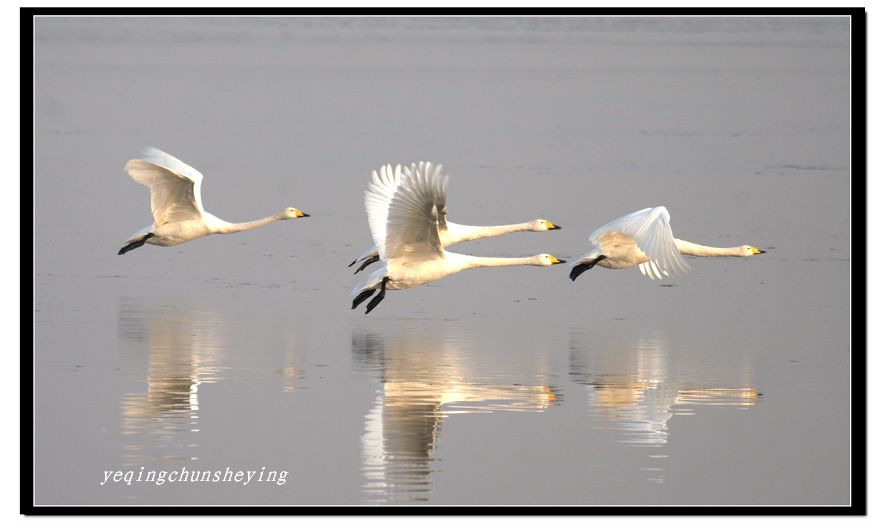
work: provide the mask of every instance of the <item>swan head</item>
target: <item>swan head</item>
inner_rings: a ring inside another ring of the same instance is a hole
[[[293,219],[301,217],[309,217],[309,215],[295,208],[290,207],[283,210],[282,217],[285,219]]]
[[[755,247],[750,245],[743,245],[738,247],[742,256],[750,256],[758,254],[762,254],[766,253],[766,252]]]
[[[547,220],[541,219],[535,219],[529,223],[531,226],[531,231],[541,232],[546,231],[553,230],[557,230],[561,229],[561,227]]]
[[[549,266],[562,263],[567,263],[563,260],[561,260],[549,254],[539,254],[535,256],[535,260],[537,261],[539,266]]]

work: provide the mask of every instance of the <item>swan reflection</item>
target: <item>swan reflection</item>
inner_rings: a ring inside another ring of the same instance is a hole
[[[281,361],[283,365],[277,372],[281,380],[281,388],[283,392],[292,393],[301,388],[299,381],[304,378],[299,365],[297,351],[294,346],[286,349]]]
[[[661,447],[667,443],[669,435],[668,422],[675,415],[694,415],[699,406],[724,406],[748,408],[757,404],[760,394],[752,384],[751,370],[745,366],[734,371],[740,383],[732,388],[716,384],[707,386],[682,379],[686,376],[674,366],[664,340],[655,336],[633,339],[596,337],[591,339],[572,332],[570,343],[570,374],[573,380],[586,386],[590,413],[606,429],[614,429],[622,435],[621,441],[626,444],[651,447]]]
[[[457,414],[543,411],[558,403],[560,396],[550,384],[524,384],[513,381],[502,381],[499,376],[484,376],[471,361],[475,352],[462,340],[452,337],[401,334],[385,335],[355,331],[352,337],[352,349],[355,359],[377,376],[382,383],[371,409],[366,415],[362,446],[364,485],[368,502],[424,502],[430,499],[433,483],[432,475],[439,470],[434,453],[439,444],[444,421],[448,417]]]
[[[122,303],[119,308],[119,333],[128,343],[126,351],[135,354],[136,373],[144,373],[137,379],[144,390],[124,394],[122,398],[122,434],[131,438],[131,443],[126,444],[124,457],[131,465],[142,464],[149,458],[148,451],[161,451],[155,457],[164,460],[197,460],[197,434],[200,430],[199,418],[200,408],[199,389],[201,385],[218,381],[223,370],[219,361],[223,353],[222,320],[211,310],[164,306],[148,307],[135,303]],[[146,372],[142,367],[146,357]]]

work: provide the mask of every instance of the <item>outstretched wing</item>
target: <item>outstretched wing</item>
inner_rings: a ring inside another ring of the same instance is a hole
[[[415,175],[421,173],[427,175],[433,179],[439,179],[444,167],[440,164],[435,165],[430,162],[419,162],[417,165],[413,163],[410,167],[404,169],[405,175]],[[447,221],[447,207],[445,203],[445,188],[444,186],[441,204],[438,204],[438,214],[437,223],[439,232],[444,232],[448,230]],[[444,179],[448,179],[447,175]],[[445,185],[447,186],[447,180]]]
[[[150,188],[151,192],[151,210],[157,227],[167,223],[184,221],[201,218],[204,212],[201,201],[200,188],[203,176],[200,172],[168,154],[154,148],[147,148],[143,151],[141,159],[134,159],[127,162],[125,169],[135,181]]]
[[[388,164],[376,171],[372,170],[369,187],[364,196],[364,201],[371,233],[380,257],[385,260],[385,255],[381,250],[386,239],[388,211],[391,201],[402,180],[402,168],[399,164],[395,168]]]
[[[442,166],[429,163],[419,163],[402,174],[402,182],[393,195],[388,208],[385,239],[375,241],[382,259],[390,260],[394,259],[402,262],[425,261],[442,257],[444,252],[439,237],[440,221],[444,222],[448,176],[441,176]]]
[[[637,247],[651,260],[646,264],[640,264],[640,271],[645,275],[662,279],[662,275],[667,275],[687,272],[689,268],[688,264],[678,250],[674,241],[670,225],[670,217],[666,207],[661,206],[654,208],[648,208],[629,214],[610,222],[592,233],[590,237],[591,242],[604,250],[604,246],[612,240],[617,240],[623,234],[634,239]]]
[[[147,147],[142,151],[140,159],[168,169],[198,183],[202,181],[203,176],[199,171],[171,155],[159,149],[152,147]]]

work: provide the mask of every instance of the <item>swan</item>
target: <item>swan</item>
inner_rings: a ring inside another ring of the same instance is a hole
[[[141,159],[129,160],[124,168],[135,181],[151,189],[151,207],[154,223],[133,234],[119,251],[118,255],[124,254],[147,243],[162,246],[173,246],[212,234],[228,234],[257,228],[275,221],[310,216],[295,208],[287,208],[281,213],[250,222],[229,223],[203,210],[200,191],[203,174],[174,157],[156,148],[148,147],[142,153]]]
[[[440,226],[439,236],[441,244],[444,248],[456,243],[524,231],[541,232],[561,229],[561,227],[549,221],[542,219],[537,219],[521,223],[504,225],[480,226],[462,225],[448,221],[444,216]],[[400,183],[401,172],[395,172],[390,164],[372,172],[375,185],[376,192],[390,200]],[[348,267],[361,263],[354,273],[358,273],[371,264],[381,260],[375,246],[371,246],[349,264]]]
[[[689,266],[680,254],[696,256],[750,256],[766,252],[750,245],[724,248],[705,246],[674,238],[671,230],[669,213],[663,205],[655,208],[648,208],[631,213],[610,222],[594,231],[589,238],[593,246],[591,250],[578,258],[569,275],[573,282],[578,276],[596,265],[612,269],[622,269],[637,266],[642,274],[652,279],[687,272]]]
[[[467,269],[482,267],[494,267],[523,265],[548,266],[564,262],[549,254],[512,258],[479,257],[444,251],[440,235],[446,225],[446,194],[449,176],[441,176],[442,166],[423,162],[408,168],[397,166],[392,171],[394,178],[401,181],[391,197],[385,188],[391,181],[374,171],[364,200],[371,233],[384,265],[371,273],[353,288],[353,310],[380,288],[380,292],[367,304],[366,313],[371,312],[384,298],[387,290],[407,289],[434,281]]]

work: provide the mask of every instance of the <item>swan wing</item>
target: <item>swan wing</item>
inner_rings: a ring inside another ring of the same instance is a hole
[[[654,208],[648,208],[628,214],[609,223],[591,233],[590,240],[602,248],[607,240],[618,240],[622,234],[635,240],[635,244],[650,260],[648,264],[640,267],[640,272],[647,276],[660,279],[671,274],[686,273],[690,267],[678,250],[674,241],[670,224],[670,217],[666,207],[661,206]]]
[[[389,204],[386,228],[386,237],[384,241],[375,240],[381,258],[388,260],[394,259],[404,262],[419,262],[442,258],[444,254],[439,235],[440,219],[444,219],[448,176],[441,176],[441,166],[423,162],[402,175],[402,181]]]
[[[200,210],[203,211],[201,196],[201,185],[203,178],[202,173],[173,156],[163,151],[153,147],[147,147],[142,152],[142,160],[164,167],[194,182],[194,195],[196,203]]]
[[[135,181],[150,188],[151,192],[151,208],[156,227],[171,222],[178,222],[202,218],[204,212],[200,198],[201,173],[177,159],[155,148],[146,148],[142,154],[142,158],[130,160],[124,168]]]
[[[140,159],[168,169],[198,183],[202,181],[203,176],[199,171],[171,155],[159,149],[152,147],[147,147],[142,151]]]
[[[376,171],[372,171],[368,189],[364,196],[364,203],[367,213],[370,231],[381,258],[385,260],[385,256],[381,249],[386,238],[388,211],[391,201],[402,180],[403,171],[400,165],[393,167],[389,163]],[[362,255],[357,261],[364,257]]]
[[[409,167],[404,169],[405,174],[410,175],[424,174],[428,176],[432,179],[439,179],[444,167],[440,164],[435,165],[430,162],[420,162],[417,164],[413,164]],[[445,202],[444,189],[443,192],[442,203],[438,205],[438,211],[437,222],[440,233],[448,231],[447,216],[447,208]]]

